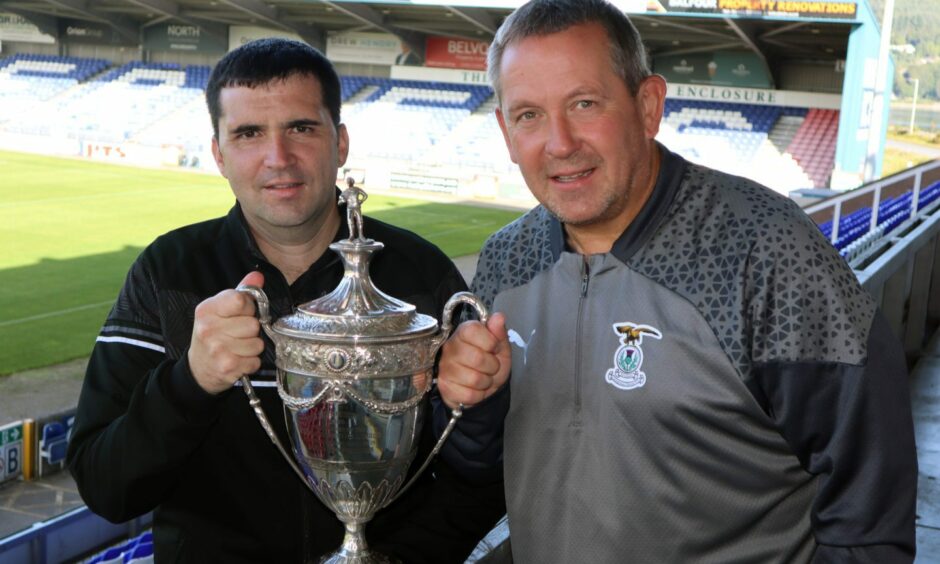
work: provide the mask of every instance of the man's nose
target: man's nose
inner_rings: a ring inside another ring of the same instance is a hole
[[[265,161],[265,165],[270,168],[282,168],[292,163],[293,157],[289,140],[283,135],[271,135],[266,148]]]
[[[551,119],[549,123],[548,139],[545,146],[545,150],[547,154],[555,158],[566,158],[578,150],[578,142],[576,133],[572,130],[572,125],[566,116],[559,116]]]

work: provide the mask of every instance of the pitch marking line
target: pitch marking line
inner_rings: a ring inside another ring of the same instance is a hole
[[[109,300],[107,301],[84,305],[46,313],[31,316],[17,319],[0,322],[0,327],[15,325],[22,323],[53,317],[64,315],[75,312],[113,304],[115,300]]]

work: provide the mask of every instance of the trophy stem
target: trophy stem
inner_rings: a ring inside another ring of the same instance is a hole
[[[319,564],[396,564],[397,561],[386,556],[369,550],[364,536],[365,522],[352,521],[344,523],[346,530],[342,546],[335,552],[322,558]]]

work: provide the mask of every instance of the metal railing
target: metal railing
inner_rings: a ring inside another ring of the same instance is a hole
[[[85,505],[48,520],[35,523],[31,527],[0,540],[0,562],[7,564],[37,564],[74,562],[123,539],[135,536],[147,528],[152,521],[152,514],[147,514],[122,524],[113,524],[91,512]]]
[[[911,216],[880,239],[873,239],[864,253],[850,261],[862,286],[873,296],[903,344],[909,363],[913,364],[919,357],[927,341],[940,324],[940,220],[940,200],[918,211],[921,192],[940,180],[940,161],[932,161],[804,208],[817,225],[832,220],[831,242],[835,243],[839,236],[839,220],[848,214],[868,206],[872,209],[869,232],[878,232],[878,209],[883,200],[900,196],[911,191]]]

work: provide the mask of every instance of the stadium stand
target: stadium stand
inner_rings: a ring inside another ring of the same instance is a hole
[[[811,109],[806,113],[805,119],[795,135],[787,150],[808,174],[812,179],[814,187],[822,187],[827,185],[834,163],[839,112],[835,110]]]
[[[836,136],[838,129],[838,111],[745,104],[667,99],[660,139],[668,146],[690,160],[753,179],[784,193],[801,188],[818,188],[827,187],[834,160]]]
[[[0,60],[0,122],[29,115],[27,111],[35,105],[53,98],[106,69],[111,63],[101,59],[90,59],[45,55],[18,54]]]
[[[375,158],[392,158],[410,161],[427,161],[429,153],[449,136],[452,131],[493,95],[489,87],[452,84],[357,77],[350,77],[344,82],[344,97],[347,101],[355,94],[369,88],[363,100],[346,106],[344,119],[351,132],[368,132],[368,135],[356,135],[352,151]],[[349,84],[349,96],[346,96],[345,84]]]
[[[132,142],[154,147],[175,146],[180,148],[180,164],[198,163],[198,155],[207,154],[211,130],[204,101],[204,91],[210,70],[208,66],[181,66],[176,64],[131,62],[102,74],[110,65],[104,60],[57,57],[44,57],[42,62],[16,56],[1,62],[0,73],[13,71],[16,81],[0,81],[0,123],[5,131],[24,134],[58,136],[89,142],[110,143]],[[46,76],[57,72],[68,78],[50,78]],[[34,98],[32,93],[37,90],[48,93]],[[37,64],[47,69],[37,76]],[[9,121],[3,123],[4,114]],[[100,75],[86,82],[81,81]]]
[[[151,147],[170,147],[179,153],[176,161],[180,166],[212,168],[210,148],[211,128],[203,98],[210,67],[134,61],[102,73],[111,66],[105,60],[33,55],[17,55],[0,61],[0,74],[14,78],[0,83],[0,129],[13,133],[62,136],[97,143],[134,143]],[[484,86],[345,75],[342,79],[343,118],[353,137],[351,159],[397,160],[412,166],[427,163],[496,174],[514,171],[493,113],[496,104],[491,88]],[[783,193],[800,188],[826,188],[834,161],[838,110],[667,99],[660,140],[686,158],[761,182]]]

